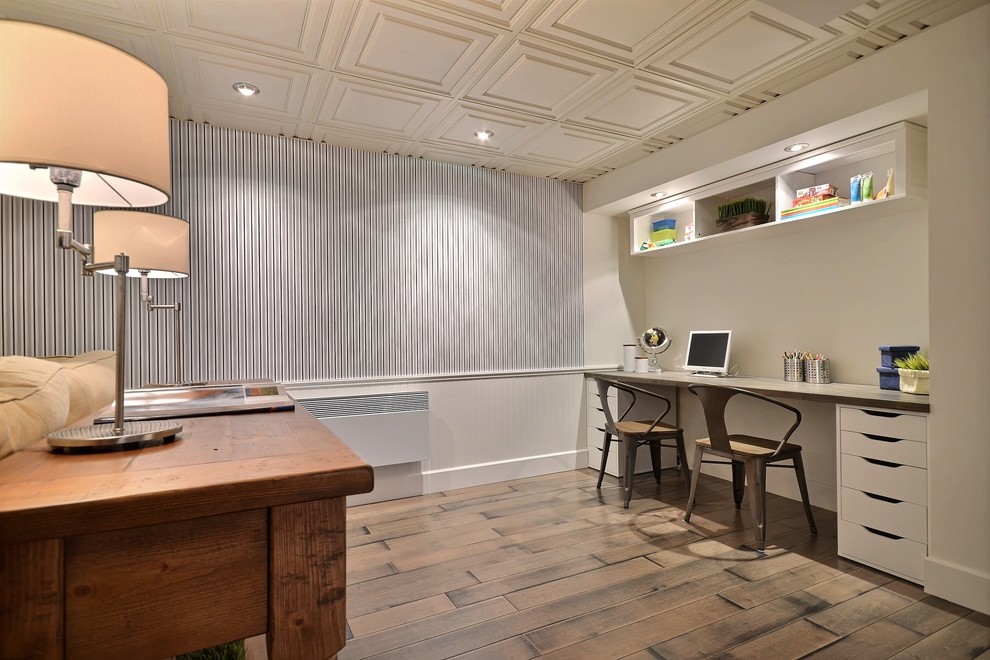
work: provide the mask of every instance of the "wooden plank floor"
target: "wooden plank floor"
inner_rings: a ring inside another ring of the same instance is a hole
[[[676,473],[665,470],[659,489],[649,475],[639,477],[630,509],[622,509],[620,488],[610,476],[598,492],[594,470],[581,470],[348,508],[348,640],[339,660],[366,658],[428,659],[627,658],[990,658],[990,617],[925,594],[920,587],[836,556],[835,513],[815,509],[820,536],[811,537],[799,502],[768,495],[768,544],[765,558],[755,554],[747,504],[735,511],[729,483],[703,475],[691,524],[682,521],[687,492]]]

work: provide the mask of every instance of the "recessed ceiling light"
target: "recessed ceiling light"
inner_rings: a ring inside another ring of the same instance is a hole
[[[232,88],[243,96],[252,96],[260,94],[260,88],[252,84],[243,82],[240,82],[233,84]]]
[[[659,191],[651,193],[651,197],[657,198],[658,199],[666,197],[668,193],[663,191]]]
[[[475,131],[474,135],[479,139],[483,141],[486,141],[494,136],[494,132],[485,128],[484,130]]]
[[[806,149],[811,145],[801,142],[803,143],[798,143],[792,144],[784,148],[784,151],[792,153],[799,152]]]

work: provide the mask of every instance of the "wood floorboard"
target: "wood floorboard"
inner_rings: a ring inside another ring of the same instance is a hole
[[[559,658],[565,660],[688,658],[985,658],[990,658],[990,617],[928,595],[921,587],[837,556],[835,513],[815,508],[819,536],[811,535],[800,503],[768,494],[766,555],[756,554],[747,501],[735,509],[729,482],[702,475],[691,523],[682,521],[688,492],[676,471],[665,470],[659,487],[648,474],[637,477],[630,507],[624,510],[622,489],[614,478],[606,478],[601,490],[595,489],[596,471],[579,470],[348,508],[348,641],[338,660],[398,658],[402,660]]]

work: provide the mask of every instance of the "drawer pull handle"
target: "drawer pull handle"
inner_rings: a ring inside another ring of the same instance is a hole
[[[889,503],[900,504],[904,501],[899,500],[886,496],[876,494],[864,491],[862,491],[864,495],[874,499]]]
[[[869,463],[885,467],[895,468],[904,467],[899,464],[872,458],[865,458],[865,456],[863,460]]]
[[[890,443],[896,443],[901,441],[901,439],[878,435],[864,433],[863,436],[871,440],[876,441]]]
[[[867,531],[880,536],[894,540],[902,540],[903,537],[869,527],[863,526]]]
[[[882,411],[862,410],[865,414],[873,416],[888,418],[893,418],[901,416],[899,413],[895,413]]]

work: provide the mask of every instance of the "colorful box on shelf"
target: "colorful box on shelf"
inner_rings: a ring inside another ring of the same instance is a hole
[[[675,240],[675,235],[676,219],[670,218],[651,220],[651,241],[656,244],[667,242],[671,242]]]
[[[785,210],[780,211],[780,220],[789,220],[843,207],[849,205],[849,201],[845,199],[836,197],[826,199]]]
[[[906,345],[884,345],[879,347],[881,354],[881,366],[887,368],[895,368],[894,361],[899,358],[905,358],[914,353],[916,353],[920,350],[920,346]],[[892,388],[897,390],[897,387]]]
[[[879,377],[879,383],[880,389],[889,390],[899,390],[900,382],[899,369],[887,367],[876,367]]]
[[[793,205],[794,207],[832,197],[836,197],[838,193],[837,188],[827,183],[806,188],[799,189],[795,191],[795,199]]]

